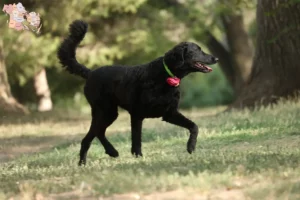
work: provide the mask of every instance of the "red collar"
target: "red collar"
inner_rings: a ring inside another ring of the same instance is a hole
[[[168,77],[166,80],[166,81],[169,85],[174,87],[178,87],[180,83],[180,79],[176,77]]]
[[[170,70],[166,64],[163,58],[163,64],[166,71],[170,77],[167,78],[166,81],[169,85],[174,87],[178,87],[180,83],[180,79],[175,76]]]

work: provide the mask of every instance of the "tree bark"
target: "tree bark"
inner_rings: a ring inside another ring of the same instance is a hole
[[[219,64],[221,69],[228,81],[232,88],[235,88],[235,79],[236,79],[235,75],[235,71],[233,67],[232,59],[230,53],[211,33],[211,32],[208,31],[205,33],[206,37],[206,42],[205,42],[208,48],[213,55],[219,58],[219,60],[218,64]]]
[[[223,24],[229,48],[227,50],[208,30],[206,33],[207,41],[206,39],[206,44],[209,49],[213,54],[219,58],[219,64],[224,74],[228,81],[231,85],[234,90],[235,94],[238,95],[248,81],[251,73],[253,54],[253,48],[250,41],[250,38],[245,30],[243,16],[236,14],[224,14],[220,17]]]
[[[258,27],[257,44],[251,75],[248,83],[234,103],[230,108],[241,108],[248,107],[252,108],[256,105],[265,105],[276,102],[280,98],[284,98],[295,95],[300,89],[300,80],[299,76],[300,72],[300,66],[299,62],[300,52],[300,3],[293,2],[290,0],[259,0],[257,7],[257,23]]]
[[[26,114],[30,112],[14,98],[11,93],[10,86],[8,80],[5,63],[4,60],[3,47],[3,43],[1,39],[0,42],[0,114],[2,115],[5,113],[19,113]]]
[[[251,73],[253,54],[253,47],[251,46],[250,39],[245,29],[244,24],[243,16],[236,14],[228,14],[226,15],[222,15],[221,18],[224,26],[229,47],[230,51],[231,64],[234,72],[234,85],[233,87],[235,91],[236,95],[238,95],[248,81]],[[230,67],[229,65],[225,67]]]
[[[51,94],[48,83],[47,79],[46,72],[45,68],[42,68],[39,72],[35,74],[34,79],[34,86],[36,95],[38,98],[38,111],[41,112],[53,110],[52,109],[53,106],[51,98]]]

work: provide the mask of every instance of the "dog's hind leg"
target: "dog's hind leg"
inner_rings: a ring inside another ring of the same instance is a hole
[[[114,106],[111,105],[110,107],[106,107],[104,111],[103,109],[102,112],[100,112],[97,120],[98,124],[98,128],[97,135],[96,135],[99,140],[103,146],[105,150],[105,153],[112,157],[118,157],[119,155],[118,151],[114,148],[112,144],[108,141],[105,135],[106,129],[117,119],[118,115],[118,110],[116,105]]]
[[[118,114],[117,110],[117,106],[116,106],[112,109],[108,109],[108,107],[104,108],[93,106],[92,109],[92,120],[89,132],[87,134],[83,139],[81,143],[80,156],[79,166],[80,165],[85,165],[86,163],[86,158],[88,150],[90,147],[92,140],[96,137],[98,138],[104,147],[107,154],[113,157],[117,157],[118,153],[115,149],[106,138],[105,135],[106,128],[117,118]]]
[[[82,139],[80,153],[80,159],[78,164],[81,165],[85,165],[86,163],[86,159],[87,153],[90,147],[92,140],[95,138],[97,130],[97,125],[96,118],[94,116],[94,112],[95,112],[92,108],[92,120],[91,124],[90,129],[85,137]]]

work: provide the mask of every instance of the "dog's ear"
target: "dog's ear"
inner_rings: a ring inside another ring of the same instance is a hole
[[[188,49],[188,44],[186,43],[184,43],[182,56],[183,58],[183,60],[185,60],[187,55]]]
[[[174,67],[179,67],[183,65],[185,60],[185,56],[187,52],[188,46],[189,45],[185,42],[183,42],[177,45],[172,49],[165,54],[165,60],[168,64],[173,66]]]

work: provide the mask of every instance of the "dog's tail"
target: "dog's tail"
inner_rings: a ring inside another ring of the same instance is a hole
[[[60,46],[57,55],[60,61],[60,62],[66,69],[69,73],[77,75],[82,77],[87,80],[88,75],[91,70],[87,68],[76,60],[76,49],[79,44],[83,39],[87,31],[88,27],[87,23],[83,21],[79,20],[75,20],[69,27],[69,36],[66,38],[64,40]]]

